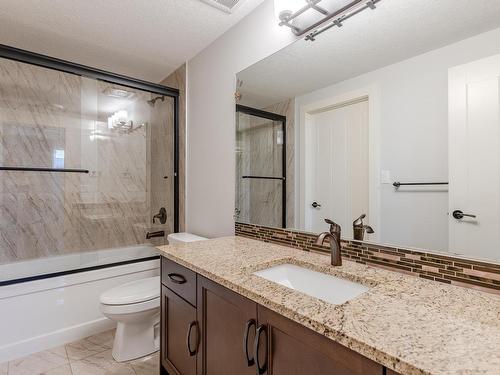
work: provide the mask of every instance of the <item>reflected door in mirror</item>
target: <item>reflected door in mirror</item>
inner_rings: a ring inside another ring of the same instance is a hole
[[[498,246],[500,240],[500,94],[500,55],[491,57],[449,69],[449,98],[450,102],[449,123],[450,150],[449,231],[449,248],[458,253],[469,254],[484,258],[498,258]],[[451,215],[456,210],[463,211],[461,215]]]
[[[341,225],[346,237],[353,238],[352,222],[363,213],[369,215],[369,185],[368,181],[369,171],[368,142],[368,100],[366,99],[311,113],[306,121],[306,173],[306,199],[304,208],[306,229],[315,232],[323,232],[326,228],[323,218],[329,218]]]

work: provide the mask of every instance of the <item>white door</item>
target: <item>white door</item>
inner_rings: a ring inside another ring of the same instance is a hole
[[[500,241],[500,96],[500,55],[491,57],[449,69],[449,173],[450,177],[449,196],[449,243],[451,252],[488,258],[499,258],[500,252],[498,245]],[[465,216],[461,219],[453,217],[453,212],[457,210],[476,216],[476,218]]]
[[[369,198],[369,165],[368,132],[368,99],[363,100],[316,113],[310,115],[306,132],[306,168],[310,173],[306,182],[306,229],[315,232],[321,232],[328,229],[328,225],[324,222],[324,218],[330,218],[342,227],[343,237],[352,238],[352,222],[363,213],[368,216]]]

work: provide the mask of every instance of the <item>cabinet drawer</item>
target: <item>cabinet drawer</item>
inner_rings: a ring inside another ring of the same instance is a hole
[[[161,264],[161,277],[162,283],[171,290],[183,298],[191,304],[196,307],[196,273],[166,258],[162,257]]]

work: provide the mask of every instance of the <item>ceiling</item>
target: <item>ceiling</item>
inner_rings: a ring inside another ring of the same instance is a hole
[[[241,4],[235,10],[233,14],[228,14],[214,8],[198,0],[5,0],[1,0],[0,13],[0,43],[105,70],[153,82],[159,82],[178,67],[201,51],[260,4],[264,0],[241,0]]]
[[[302,39],[239,73],[237,77],[244,82],[240,90],[243,96],[242,103],[260,108],[330,85],[446,45],[489,30],[500,27],[500,0],[381,0],[375,11],[367,10],[346,21],[341,28],[333,28],[320,35],[314,42],[307,42]]]

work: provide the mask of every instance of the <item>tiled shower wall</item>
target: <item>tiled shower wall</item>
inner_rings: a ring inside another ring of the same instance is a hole
[[[346,240],[342,240],[342,257],[360,263],[388,269],[439,282],[500,294],[500,264],[432,253]],[[307,251],[329,252],[329,244],[322,246],[315,245],[316,235],[311,233],[262,226],[236,222],[235,227],[236,235],[252,238],[266,242],[276,243]]]
[[[0,166],[77,168],[90,169],[90,174],[23,172],[0,172],[0,263],[92,250],[126,246],[145,243],[145,232],[151,228],[151,212],[157,211],[152,202],[169,199],[172,193],[167,181],[173,181],[173,176],[163,179],[171,169],[173,157],[166,154],[162,166],[152,163],[151,155],[167,148],[161,137],[171,137],[173,120],[172,105],[169,98],[152,108],[147,102],[155,94],[126,88],[134,94],[127,104],[127,109],[136,126],[143,123],[147,124],[130,133],[122,133],[108,129],[107,120],[110,114],[119,109],[109,97],[103,93],[111,84],[0,58]],[[173,230],[173,203],[165,231]],[[154,197],[149,193],[154,190],[164,192]],[[160,181],[155,180],[160,175]]]

